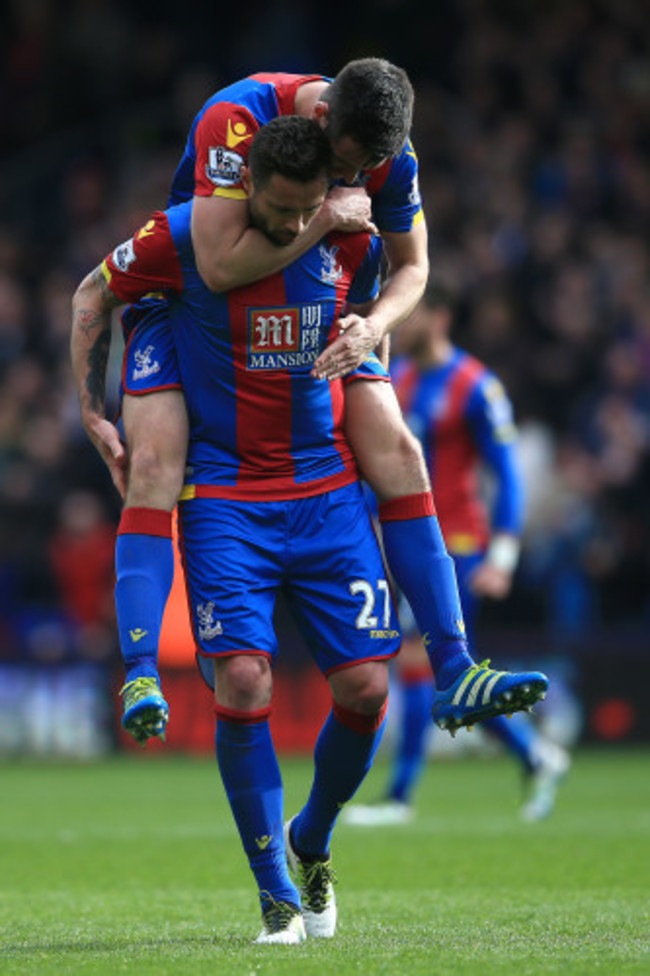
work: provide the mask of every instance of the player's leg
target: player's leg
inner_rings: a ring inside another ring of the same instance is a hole
[[[315,751],[315,775],[309,799],[300,814],[294,818],[292,836],[295,848],[305,855],[323,858],[328,856],[333,829],[343,805],[351,799],[370,769],[384,730],[388,687],[388,663],[375,661],[356,665],[332,674],[329,679],[333,700],[332,710],[320,732]]]
[[[521,810],[521,817],[527,821],[532,822],[548,818],[554,809],[558,790],[570,767],[570,756],[565,750],[543,736],[528,716],[518,714],[509,719],[504,716],[498,716],[483,723],[484,729],[501,742],[503,746],[519,763],[523,773],[524,789],[524,800]]]
[[[519,763],[523,771],[527,799],[522,809],[523,818],[531,821],[544,818],[552,812],[558,788],[569,767],[569,757],[564,751],[543,737],[531,719],[526,714],[518,714],[508,718],[503,715],[486,720],[483,724],[485,731],[501,742],[503,746]],[[474,570],[482,561],[485,555],[484,550],[473,554],[455,554],[454,559],[463,611],[471,647],[476,647],[475,629],[480,602],[471,588],[471,577]]]
[[[345,429],[362,474],[377,496],[382,533],[388,565],[397,583],[409,602],[421,633],[425,635],[430,663],[439,686],[446,687],[473,662],[467,651],[464,628],[453,563],[447,552],[436,517],[430,483],[420,444],[406,426],[391,383],[385,381],[360,379],[347,384],[345,390]]]
[[[182,487],[188,437],[188,421],[166,309],[162,304],[150,318],[141,317],[127,344],[123,373],[122,415],[129,462],[126,498],[119,526],[116,547],[116,580],[115,597],[120,642],[126,670],[123,725],[143,746],[153,734],[163,738],[168,715],[167,705],[160,690],[157,665],[158,645],[164,610],[173,580],[172,513]]]
[[[426,766],[426,746],[431,725],[431,713],[434,685],[426,654],[419,635],[413,626],[404,640],[395,666],[396,672],[395,679],[401,692],[401,708],[399,714],[395,749],[390,761],[387,787],[379,801],[367,804],[353,804],[347,807],[343,814],[344,822],[357,826],[393,826],[410,822],[414,815],[412,804],[414,792]],[[400,607],[400,616],[403,627],[408,631],[408,606]]]
[[[388,659],[398,651],[400,639],[398,623],[379,548],[358,483],[301,504],[303,524],[320,527],[296,547],[287,597],[291,608],[322,672],[328,676],[334,704],[319,734],[314,755],[314,778],[306,805],[288,825],[286,843],[289,862],[300,889],[307,932],[311,936],[332,937],[337,926],[330,847],[334,827],[343,806],[352,798],[371,766],[384,729],[388,682]]]
[[[366,662],[329,676],[334,705],[319,734],[314,753],[314,776],[309,796],[303,808],[286,826],[285,843],[289,865],[301,893],[304,918],[308,936],[326,938],[336,934],[337,910],[333,887],[334,875],[330,850],[333,831],[342,808],[354,795],[370,769],[384,731],[388,689],[388,662]]]
[[[523,774],[525,799],[521,811],[522,819],[532,822],[546,818],[552,813],[558,790],[570,767],[570,758],[567,752],[543,736],[533,721],[525,714],[517,714],[509,717],[502,715],[491,718],[483,723],[485,730],[498,740],[520,765]],[[454,557],[465,619],[468,625],[471,647],[475,646],[474,631],[479,602],[471,590],[470,579],[473,569],[485,557],[483,552],[474,557],[458,555]]]
[[[119,525],[116,546],[116,579],[115,598],[120,642],[126,670],[123,725],[143,746],[152,734],[163,738],[168,715],[168,708],[160,690],[158,671],[158,646],[164,611],[173,580],[172,512],[181,489],[187,443],[187,421],[183,394],[179,391],[164,391],[137,398],[126,396],[123,401],[124,426],[130,462],[127,496]]]
[[[278,651],[272,622],[275,592],[280,573],[273,555],[278,527],[283,521],[278,503],[255,506],[220,500],[194,499],[180,504],[180,527],[193,622],[203,675],[214,685],[216,721],[215,750],[220,774],[248,861],[258,887],[264,927],[258,942],[294,944],[305,937],[298,891],[288,873],[283,832],[283,786],[269,727],[272,683],[270,662]]]
[[[410,605],[422,635],[437,686],[433,709],[435,722],[453,733],[460,725],[470,725],[498,714],[510,713],[527,708],[545,695],[548,684],[546,677],[538,672],[515,674],[493,671],[488,665],[475,665],[468,652],[454,568],[441,534],[421,451],[417,442],[407,429],[392,387],[383,381],[358,379],[346,385],[346,432],[362,472],[377,495],[385,550],[390,569]]]
[[[249,864],[259,888],[264,925],[258,941],[292,943],[300,941],[304,936],[299,893],[289,875],[283,840],[283,785],[269,727],[272,682],[270,664],[266,657],[248,654],[217,659],[214,663],[217,726],[215,740],[216,756],[222,780]]]
[[[553,812],[558,790],[571,767],[571,758],[568,752],[556,743],[538,734],[532,750],[532,767],[525,776],[525,800],[521,810],[521,816],[525,821],[532,822],[544,819]]]
[[[426,747],[431,726],[431,710],[433,703],[434,684],[426,666],[426,655],[420,639],[413,636],[405,640],[403,647],[403,661],[401,654],[398,673],[402,694],[402,710],[398,741],[392,768],[392,773],[387,794],[391,801],[406,808],[410,817],[414,792],[426,765]]]

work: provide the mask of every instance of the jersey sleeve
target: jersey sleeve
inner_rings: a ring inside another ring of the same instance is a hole
[[[379,277],[383,247],[380,237],[374,235],[370,238],[367,252],[359,268],[353,278],[347,296],[348,303],[359,305],[367,303],[376,297],[379,291]]]
[[[195,166],[195,194],[201,196],[217,196],[245,200],[247,196],[241,181],[241,170],[247,159],[251,142],[260,125],[249,109],[231,102],[217,101],[206,108],[196,127],[195,136],[196,161]]]
[[[380,231],[395,232],[408,232],[417,226],[424,218],[419,187],[418,164],[417,155],[409,140],[401,153],[375,171],[371,171],[367,186],[368,193],[371,197],[373,218]]]
[[[101,267],[111,291],[124,302],[135,301],[152,292],[168,290],[179,291],[184,286],[180,262],[166,213],[158,211],[131,239],[118,246],[102,263]]]
[[[467,401],[467,419],[477,444],[481,458],[493,472],[496,480],[496,489],[492,517],[492,530],[519,535],[522,530],[524,514],[524,489],[517,452],[517,431],[514,421],[512,405],[500,381],[492,373],[486,373],[474,389]]]

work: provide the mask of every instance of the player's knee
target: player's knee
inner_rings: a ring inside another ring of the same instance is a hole
[[[131,450],[129,468],[129,504],[152,504],[156,507],[172,508],[177,500],[183,485],[184,465],[184,457],[180,454],[169,454],[154,442],[136,446]]]
[[[215,679],[216,697],[219,704],[240,711],[252,711],[269,706],[271,698],[272,686],[271,670],[267,659],[260,655],[236,655],[215,661]]]
[[[367,686],[361,689],[352,708],[352,710],[364,715],[375,715],[379,713],[386,702],[388,694],[388,687],[383,688]]]
[[[392,444],[392,452],[395,463],[410,470],[418,470],[424,467],[424,457],[422,448],[420,442],[403,422],[393,433]]]
[[[331,683],[334,697],[338,704],[351,711],[366,715],[376,715],[381,711],[388,697],[388,668],[384,662],[373,662],[346,669],[338,674],[338,680]]]
[[[404,423],[392,429],[390,437],[385,443],[383,447],[373,459],[371,477],[367,477],[380,502],[386,501],[406,495],[424,492],[430,490],[430,482],[421,445]]]

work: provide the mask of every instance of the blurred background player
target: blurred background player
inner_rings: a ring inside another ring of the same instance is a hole
[[[454,561],[470,648],[475,650],[475,623],[481,598],[501,600],[509,594],[519,554],[524,510],[524,491],[517,455],[517,436],[512,407],[501,382],[482,363],[452,344],[449,337],[453,316],[453,303],[444,289],[430,286],[411,319],[401,328],[399,354],[390,366],[394,385],[408,424],[422,443],[433,486],[437,511],[448,550]],[[406,636],[397,663],[397,676],[403,697],[398,739],[384,800],[376,804],[352,806],[346,812],[346,822],[361,825],[387,825],[407,822],[415,815],[411,805],[415,788],[424,768],[434,689],[423,643],[407,603],[403,600],[400,615]],[[527,715],[501,716],[482,722],[482,727],[498,739],[521,765],[525,775],[526,797],[521,813],[525,820],[538,820],[551,814],[558,785],[570,766],[568,753],[541,735]],[[482,468],[490,470],[494,483],[491,526],[481,483]]]

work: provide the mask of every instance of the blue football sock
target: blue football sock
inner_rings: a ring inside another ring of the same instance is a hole
[[[126,508],[123,513],[118,532],[115,554],[116,574],[115,597],[120,644],[125,665],[127,682],[142,676],[157,677],[158,646],[164,610],[173,581],[174,563],[171,530],[171,513],[153,509]]]
[[[424,642],[437,686],[443,690],[453,683],[460,674],[474,663],[467,649],[465,630],[453,560],[448,554],[434,509],[430,492],[394,499],[379,506],[379,512],[385,551],[388,564],[398,585],[409,603]]]
[[[538,733],[531,721],[524,714],[515,714],[509,720],[504,714],[482,722],[483,727],[501,741],[508,750],[518,757],[528,772],[532,771],[534,767],[533,757],[534,753],[534,745],[538,737]]]
[[[221,776],[245,852],[261,893],[267,892],[277,901],[288,901],[300,907],[300,896],[288,873],[283,834],[283,786],[267,718],[251,722],[234,721],[224,716],[227,710],[219,708],[215,740],[216,754]]]
[[[318,857],[328,853],[334,825],[343,805],[352,798],[371,766],[385,727],[385,708],[376,716],[370,717],[354,713],[335,704],[319,735],[314,752],[315,772],[310,795],[302,811],[293,819],[291,839],[300,854]]]
[[[392,763],[392,772],[388,795],[392,799],[406,803],[410,802],[412,794],[426,763],[425,749],[428,730],[431,724],[431,710],[433,702],[433,682],[430,676],[424,676],[418,680],[409,681],[402,684],[402,712],[398,744]]]

